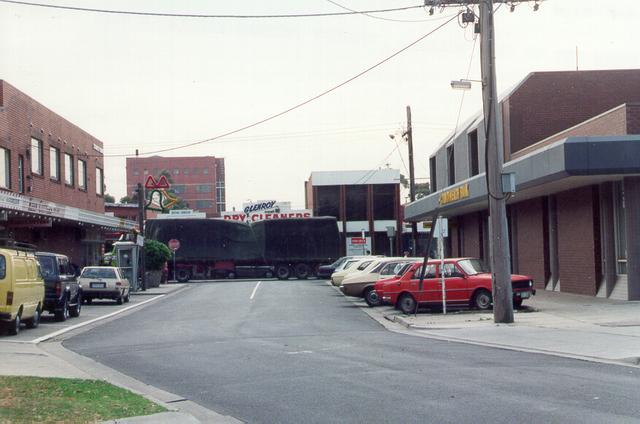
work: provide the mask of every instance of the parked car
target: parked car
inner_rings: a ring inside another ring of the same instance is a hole
[[[33,250],[23,249],[19,247],[8,247],[0,249],[0,321],[7,330],[10,335],[16,335],[20,331],[21,323],[24,322],[28,328],[34,328],[38,326],[43,308],[44,298],[44,282],[41,275],[38,263]]]
[[[337,271],[342,270],[347,261],[354,259],[362,258],[365,256],[345,256],[340,258],[331,264],[329,265],[322,265],[318,268],[317,277],[321,279],[330,279],[332,274]]]
[[[376,304],[376,296],[374,292],[374,286],[377,280],[389,278],[399,274],[406,265],[419,260],[418,258],[380,258],[373,261],[366,269],[359,273],[346,275],[340,286],[340,290],[347,296],[362,298],[372,307]]]
[[[90,266],[83,269],[79,279],[84,298],[87,303],[91,303],[93,299],[114,299],[119,305],[130,300],[130,285],[128,280],[124,277],[120,268],[108,266]]]
[[[363,258],[355,258],[348,260],[345,264],[344,268],[335,272],[331,275],[331,281],[334,286],[340,286],[344,278],[349,274],[362,271],[370,265],[377,257],[372,256],[368,256]]]
[[[65,321],[69,316],[76,317],[80,315],[82,304],[82,291],[77,280],[77,273],[66,255],[47,252],[37,252],[36,257],[38,260],[45,285],[45,292],[44,309],[50,313],[54,314],[56,321]]]
[[[382,300],[393,305],[405,313],[411,313],[416,309],[416,305],[442,305],[442,289],[440,272],[444,272],[447,304],[470,306],[482,310],[490,309],[492,302],[492,282],[491,275],[479,259],[471,258],[447,258],[441,271],[440,260],[433,260],[428,262],[424,276],[422,289],[419,288],[419,278],[423,270],[423,264],[419,262],[412,265],[400,278],[388,280],[381,285]],[[511,275],[514,307],[520,307],[523,301],[535,295],[532,277],[520,275]]]

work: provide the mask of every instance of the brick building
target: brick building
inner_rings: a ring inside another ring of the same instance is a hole
[[[104,231],[128,230],[134,227],[132,222],[104,215],[104,167],[102,142],[71,123],[4,81],[0,81],[0,233],[2,237],[35,244],[39,249],[67,254],[75,264],[82,265],[97,263],[102,252],[103,235]]]
[[[516,177],[516,193],[508,199],[507,208],[512,264],[512,272],[533,275],[537,288],[619,299],[640,300],[640,70],[606,70],[602,71],[538,72],[529,75],[500,102],[505,164],[503,172],[514,172]],[[488,258],[490,232],[487,217],[487,193],[485,181],[485,142],[483,118],[478,116],[445,141],[429,159],[432,186],[434,193],[407,206],[404,213],[407,220],[420,221],[430,219],[434,214],[449,217],[448,255]]]
[[[171,187],[179,197],[185,201],[190,209],[206,213],[207,217],[219,217],[221,212],[225,212],[226,206],[225,170],[224,159],[210,156],[194,157],[167,157],[154,156],[146,158],[127,158],[126,162],[127,174],[127,195],[132,196],[138,183],[144,184],[149,175],[157,179],[163,171],[169,172],[172,183]]]
[[[313,216],[332,216],[337,218],[343,241],[344,254],[364,254],[368,250],[373,254],[397,254],[401,247],[401,238],[396,236],[393,252],[391,250],[386,227],[393,227],[398,233],[402,228],[402,223],[400,203],[400,172],[391,168],[374,171],[340,171],[312,172],[309,180],[305,182],[305,208],[313,211]],[[350,240],[362,238],[363,232],[367,243],[361,246],[362,251],[358,251],[358,246],[352,246]]]

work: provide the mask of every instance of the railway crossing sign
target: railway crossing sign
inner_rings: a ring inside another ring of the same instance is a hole
[[[166,189],[170,188],[170,184],[168,182],[167,178],[163,175],[156,181],[154,177],[151,175],[149,175],[146,180],[145,184],[145,188],[148,189]]]

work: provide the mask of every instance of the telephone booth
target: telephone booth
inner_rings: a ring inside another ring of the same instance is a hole
[[[114,243],[116,264],[121,270],[124,276],[130,282],[130,291],[136,291],[140,290],[140,285],[138,276],[139,274],[139,260],[141,249],[136,243],[129,241],[119,241]]]

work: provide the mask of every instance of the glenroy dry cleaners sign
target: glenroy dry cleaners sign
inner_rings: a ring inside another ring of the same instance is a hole
[[[222,218],[226,220],[230,220],[248,222],[252,222],[264,220],[292,218],[308,218],[312,216],[311,210],[291,210],[287,203],[279,203],[273,199],[268,201],[262,201],[246,205],[242,212],[234,211],[222,212]]]

